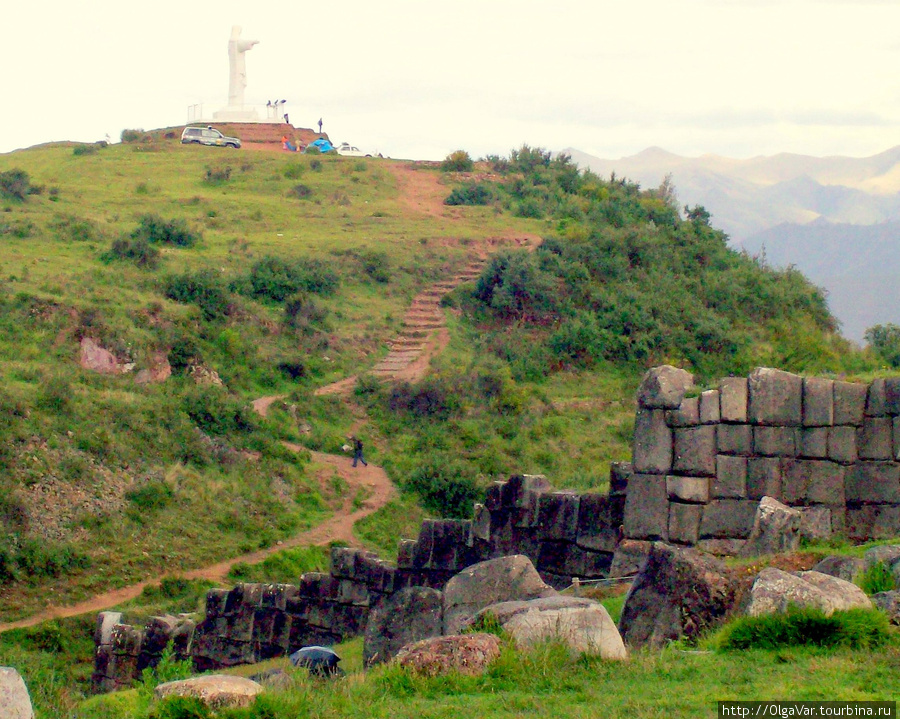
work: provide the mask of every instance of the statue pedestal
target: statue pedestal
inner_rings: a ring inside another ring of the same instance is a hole
[[[220,122],[255,122],[259,121],[259,115],[255,109],[249,109],[241,107],[227,107],[214,113],[213,118]]]

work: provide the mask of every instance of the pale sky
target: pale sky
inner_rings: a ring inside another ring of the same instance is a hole
[[[232,25],[241,25],[243,39],[260,41],[247,55],[246,103],[264,107],[267,100],[284,99],[293,125],[313,128],[321,116],[329,137],[398,158],[439,159],[459,147],[474,155],[505,154],[524,143],[553,150],[574,147],[597,156],[616,158],[656,145],[685,156],[712,153],[738,157],[785,152],[866,156],[900,144],[900,0],[453,0],[335,0],[313,3],[158,0],[137,5],[108,0],[12,2],[2,10],[0,153],[48,141],[118,139],[123,128],[152,129],[186,123],[189,105],[202,104],[205,116],[227,105],[228,71],[227,45]]]

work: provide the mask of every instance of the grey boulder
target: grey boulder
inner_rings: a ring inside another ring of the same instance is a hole
[[[391,660],[405,646],[418,641],[442,635],[442,593],[434,589],[423,587],[409,587],[381,600],[370,613],[364,635],[363,658],[366,667]]]
[[[34,715],[29,693],[23,679],[16,669],[9,667],[0,667],[0,719],[33,719]]]
[[[814,571],[801,572],[794,574],[770,567],[762,570],[754,581],[744,606],[744,612],[751,616],[756,616],[784,612],[791,606],[803,608],[812,607],[820,609],[828,616],[836,610],[843,610],[853,608],[871,608],[872,604],[866,595],[856,585],[833,576]]]

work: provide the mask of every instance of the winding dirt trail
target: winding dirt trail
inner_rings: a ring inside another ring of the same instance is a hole
[[[204,579],[216,582],[224,582],[230,569],[237,563],[257,563],[274,553],[284,549],[302,545],[323,545],[342,540],[352,546],[360,546],[353,533],[353,524],[386,504],[394,496],[396,491],[383,469],[373,465],[353,467],[349,457],[312,452],[313,463],[328,466],[350,485],[343,505],[333,516],[316,526],[268,548],[228,559],[212,565],[184,572],[175,571],[151,577],[141,582],[107,592],[70,606],[50,607],[22,620],[0,624],[0,633],[12,629],[32,626],[44,621],[103,611],[138,596],[147,585],[156,584],[166,576],[177,576],[192,579]],[[353,509],[353,500],[360,489],[369,494],[358,509]],[[291,449],[300,450],[298,445],[288,445]]]

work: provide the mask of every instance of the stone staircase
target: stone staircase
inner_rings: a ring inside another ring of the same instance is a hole
[[[386,380],[394,379],[421,356],[432,334],[445,327],[443,312],[440,307],[440,300],[462,283],[477,280],[486,262],[486,259],[476,259],[452,278],[439,282],[420,292],[413,300],[403,319],[403,328],[399,335],[389,343],[391,350],[371,371],[373,375]]]

